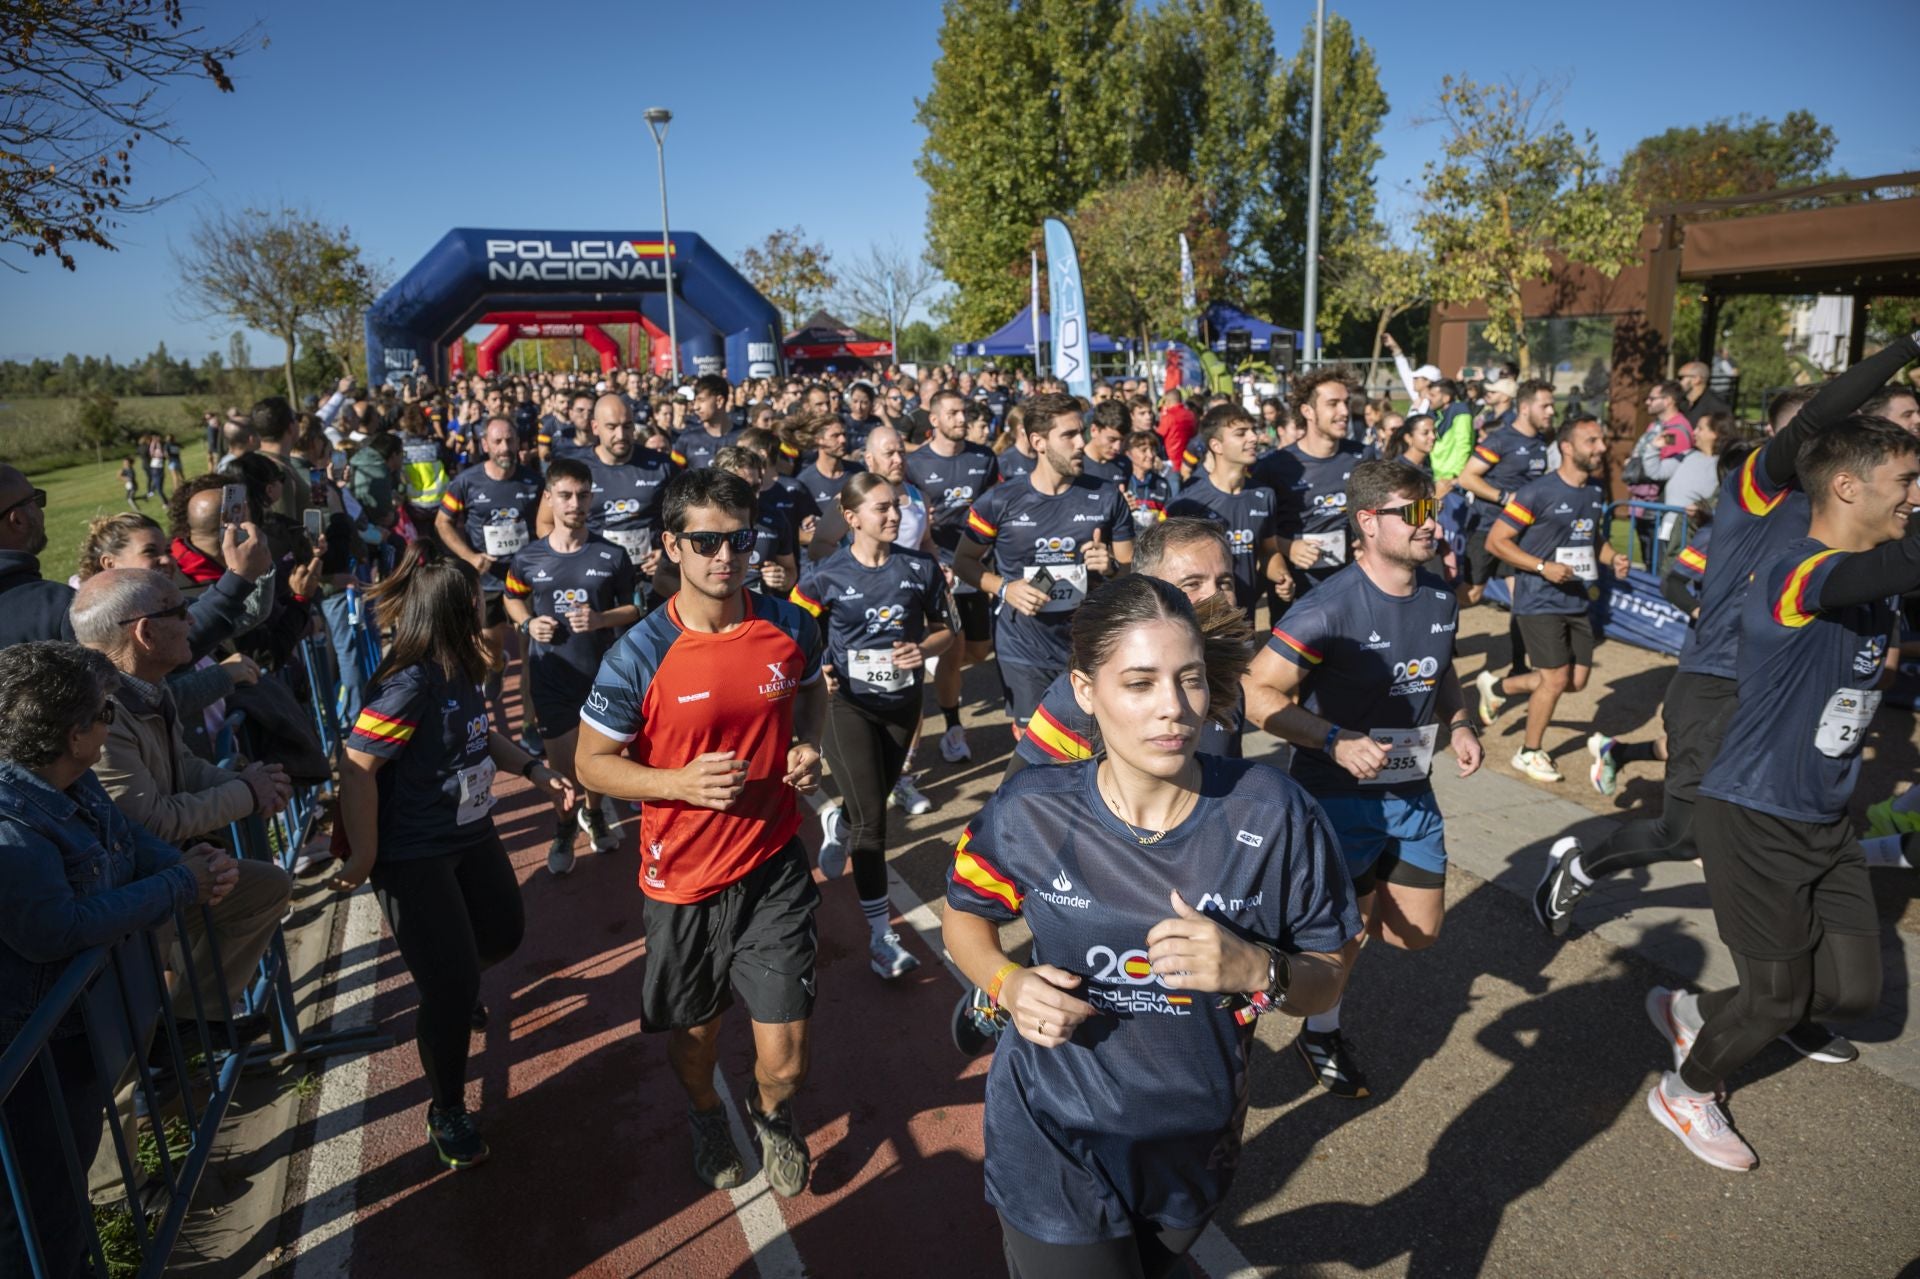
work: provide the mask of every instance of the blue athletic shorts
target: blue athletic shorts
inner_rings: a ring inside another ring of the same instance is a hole
[[[1431,789],[1402,794],[1384,789],[1377,791],[1338,793],[1316,797],[1340,841],[1349,874],[1358,882],[1377,878],[1429,887],[1434,877],[1444,878],[1447,861],[1441,812]],[[1397,868],[1409,868],[1413,874],[1395,875]]]

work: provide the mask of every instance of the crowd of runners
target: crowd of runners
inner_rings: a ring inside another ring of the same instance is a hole
[[[635,854],[647,939],[642,1015],[687,1095],[693,1176],[720,1189],[746,1177],[714,1079],[726,1010],[745,1004],[755,1066],[746,1112],[772,1190],[802,1194],[811,1168],[802,1097],[815,992],[815,914],[849,871],[879,982],[913,971],[888,888],[888,809],[931,810],[916,781],[928,719],[944,764],[966,763],[1004,709],[1015,743],[1006,778],[978,812],[958,814],[943,933],[950,959],[975,987],[955,1013],[955,1042],[995,1056],[985,1094],[985,1178],[1012,1274],[1167,1274],[1206,1226],[1236,1167],[1253,1021],[1271,1013],[1303,1019],[1293,1045],[1317,1086],[1345,1099],[1369,1096],[1368,1072],[1342,1033],[1345,985],[1369,940],[1412,951],[1436,944],[1446,910],[1447,846],[1431,770],[1479,771],[1484,728],[1525,702],[1516,771],[1544,787],[1562,783],[1545,738],[1595,665],[1594,601],[1638,564],[1693,622],[1664,703],[1665,740],[1636,752],[1594,733],[1589,781],[1608,794],[1631,763],[1665,761],[1664,808],[1589,848],[1568,836],[1543,857],[1534,910],[1554,937],[1597,879],[1657,861],[1699,859],[1739,984],[1713,993],[1652,989],[1645,1008],[1673,1058],[1646,1103],[1689,1152],[1722,1169],[1756,1163],[1721,1106],[1728,1079],[1776,1037],[1822,1063],[1856,1055],[1834,1029],[1877,1006],[1881,964],[1868,858],[1895,863],[1920,819],[1920,787],[1880,798],[1864,847],[1849,816],[1868,722],[1900,671],[1902,597],[1920,591],[1920,399],[1901,375],[1920,350],[1907,336],[1823,386],[1781,394],[1748,436],[1689,383],[1658,386],[1625,476],[1634,483],[1700,482],[1681,520],[1631,509],[1631,556],[1609,541],[1609,438],[1592,414],[1559,413],[1553,384],[1502,376],[1468,389],[1428,367],[1407,372],[1405,416],[1338,367],[1307,370],[1266,401],[1100,382],[1082,399],[1057,381],[991,373],[796,379],[509,377],[373,397],[347,386],[313,410],[312,472],[349,496],[385,657],[358,691],[342,777],[336,889],[372,883],[417,989],[430,1144],[448,1167],[469,1168],[490,1152],[463,1100],[482,969],[512,953],[525,927],[520,891],[489,813],[497,769],[527,775],[552,799],[548,874],[571,874],[579,852]],[[1464,686],[1455,661],[1461,614],[1498,597],[1511,613],[1509,657]],[[968,705],[962,672],[985,663],[997,695]],[[1285,744],[1265,763],[1241,758],[1255,729]],[[508,678],[518,677],[520,723],[505,719]]]

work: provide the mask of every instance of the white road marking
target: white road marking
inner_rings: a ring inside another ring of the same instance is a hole
[[[730,1130],[748,1176],[742,1184],[728,1191],[758,1273],[765,1279],[804,1279],[806,1272],[785,1223],[784,1216],[767,1181],[741,1111],[727,1086],[721,1070],[716,1067],[713,1082],[729,1121]]]

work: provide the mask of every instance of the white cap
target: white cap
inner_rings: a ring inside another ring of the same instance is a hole
[[[1443,376],[1441,372],[1435,365],[1425,364],[1413,370],[1411,376],[1416,379],[1431,381],[1441,380]]]

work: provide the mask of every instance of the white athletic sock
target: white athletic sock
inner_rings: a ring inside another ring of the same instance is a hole
[[[1861,840],[1866,862],[1869,867],[1912,869],[1912,864],[1903,852],[1903,842],[1905,837],[1900,833]],[[1920,792],[1920,785],[1913,789]]]
[[[1693,1089],[1688,1086],[1676,1070],[1663,1073],[1661,1087],[1667,1096],[1675,1098],[1688,1098],[1699,1101],[1713,1101],[1713,1094]]]
[[[1569,856],[1568,865],[1568,871],[1572,878],[1583,887],[1590,887],[1593,881],[1585,871],[1581,860],[1582,850],[1577,849]]]
[[[1671,1005],[1673,1014],[1688,1029],[1697,1033],[1703,1027],[1703,1020],[1698,1007],[1698,996],[1692,992],[1682,991],[1676,993]]]
[[[931,656],[924,659],[924,665],[926,672],[925,681],[931,685],[937,678],[940,660],[940,656]]]
[[[1340,1030],[1341,1001],[1336,1001],[1333,1006],[1321,1013],[1313,1014],[1306,1018],[1305,1029],[1315,1033],[1327,1033]]]
[[[877,940],[892,931],[890,900],[884,897],[879,899],[860,899],[860,904],[869,924],[872,937]]]

